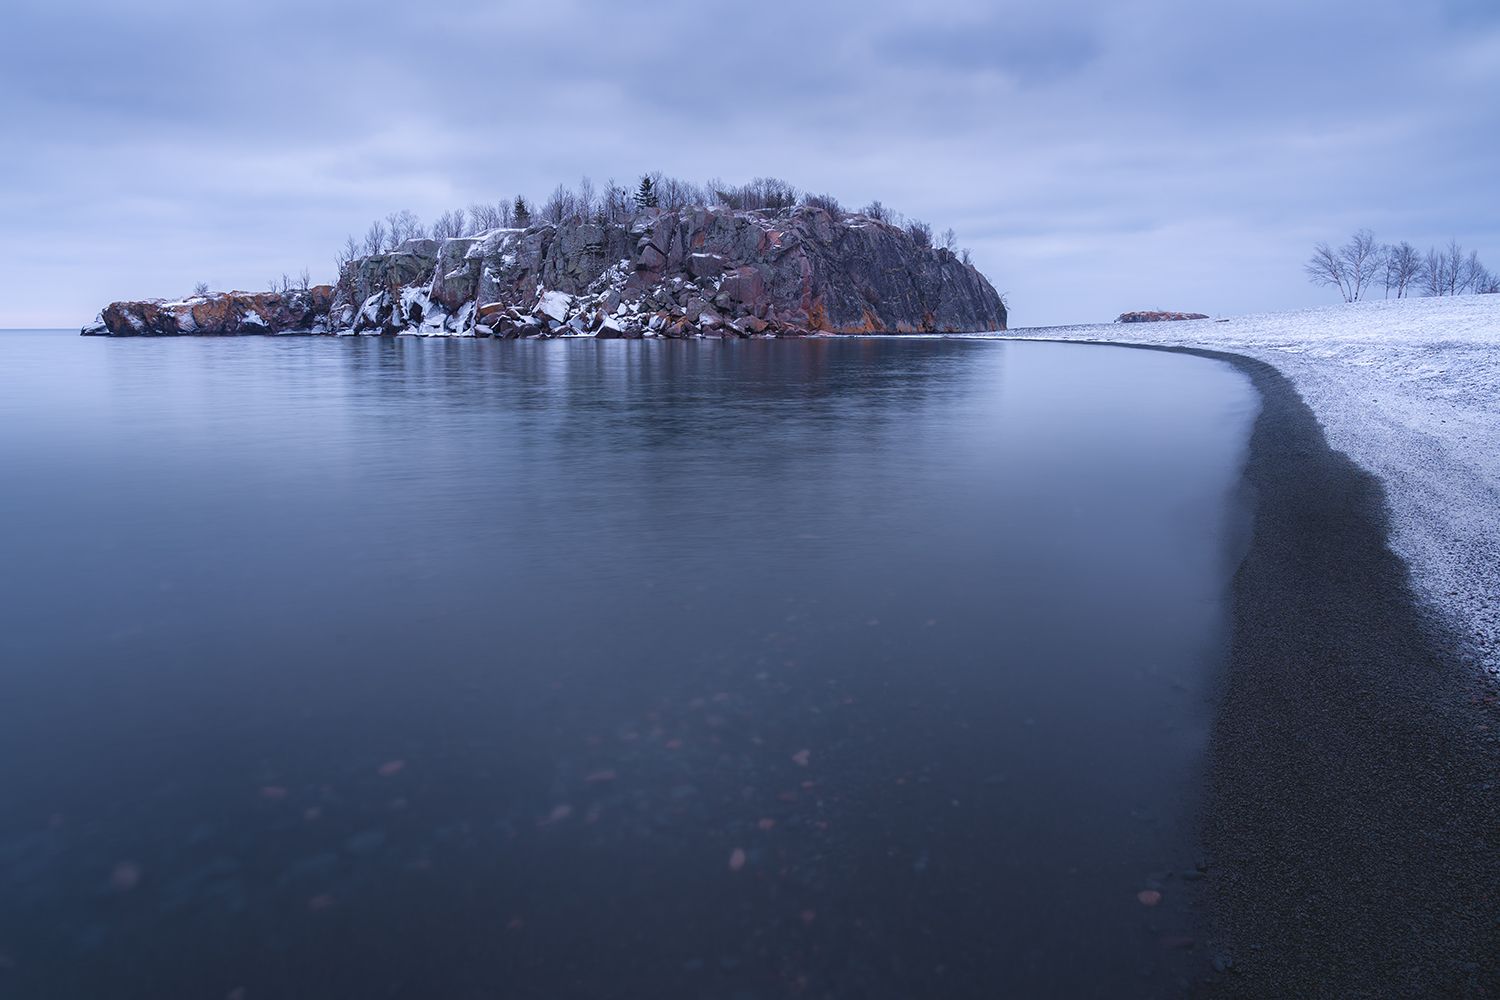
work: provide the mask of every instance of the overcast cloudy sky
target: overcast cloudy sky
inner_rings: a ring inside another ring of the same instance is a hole
[[[1228,314],[1328,301],[1300,272],[1310,244],[1368,224],[1382,237],[1428,244],[1456,237],[1500,270],[1500,3],[1495,0],[1218,0],[883,3],[876,0],[821,2],[445,2],[231,0],[8,0],[0,72],[0,242],[0,326],[80,326],[110,299],[183,294],[199,279],[218,287],[259,288],[284,271],[331,280],[335,247],[378,215],[407,206],[427,219],[449,207],[521,193],[543,198],[558,181],[622,179],[653,169],[697,180],[774,174],[857,205],[874,198],[942,229],[950,225],[1011,304],[1013,326],[1108,319],[1126,308],[1176,308]]]

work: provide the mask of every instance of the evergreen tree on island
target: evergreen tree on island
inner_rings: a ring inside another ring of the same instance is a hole
[[[658,207],[659,201],[652,179],[649,175],[643,175],[637,192],[634,197],[637,207],[642,209]]]
[[[517,195],[513,207],[513,223],[516,228],[524,229],[529,227],[531,223],[531,210],[523,196]]]

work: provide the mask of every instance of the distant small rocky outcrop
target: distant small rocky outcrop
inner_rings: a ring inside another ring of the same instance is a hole
[[[334,295],[334,285],[316,285],[282,292],[249,292],[235,291],[197,295],[173,301],[159,299],[115,302],[105,308],[93,324],[83,328],[82,334],[125,336],[276,334],[289,332],[328,333],[327,317]]]
[[[948,249],[930,247],[906,229],[860,215],[841,215],[809,204],[783,211],[706,208],[645,212],[627,224],[578,221],[495,230],[468,237],[408,240],[390,252],[352,258],[334,285],[280,293],[224,293],[180,301],[113,302],[84,334],[138,335],[270,333],[413,334],[492,337],[585,336],[608,338],[886,333],[982,332],[1006,329],[1005,302],[986,278]]]
[[[1205,314],[1165,311],[1133,311],[1120,314],[1116,321],[1120,323],[1140,323],[1170,321],[1199,320],[1211,318]]]

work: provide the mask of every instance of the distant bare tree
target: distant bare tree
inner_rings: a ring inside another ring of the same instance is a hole
[[[742,189],[727,183],[719,177],[709,178],[705,185],[706,193],[709,197],[712,204],[721,206],[734,210],[739,210],[744,208]]]
[[[1435,248],[1430,247],[1423,260],[1420,282],[1423,293],[1430,297],[1446,295],[1447,284],[1445,255]]]
[[[366,257],[381,253],[386,242],[387,232],[385,225],[378,220],[370,225],[365,234],[362,248]]]
[[[1387,291],[1394,290],[1397,298],[1406,297],[1413,289],[1422,271],[1423,263],[1421,252],[1408,242],[1403,241],[1395,246],[1387,246],[1385,256],[1385,270]]]
[[[310,270],[305,267],[301,269],[298,278],[298,287],[303,291],[308,291],[311,285]]]
[[[483,232],[502,227],[500,206],[490,203],[472,203],[468,209],[468,216],[472,228],[477,232]]]
[[[1466,253],[1456,239],[1451,239],[1446,248],[1430,248],[1425,257],[1420,277],[1422,292],[1428,296],[1455,296],[1474,290],[1481,279],[1488,273],[1474,251]]]
[[[556,224],[561,223],[573,215],[576,200],[574,195],[560,182],[542,206],[542,218],[546,221]]]
[[[809,207],[825,210],[836,219],[842,218],[844,212],[842,206],[836,197],[828,194],[809,194],[803,195],[802,204]]]
[[[1465,261],[1463,248],[1455,239],[1451,239],[1448,247],[1442,252],[1443,260],[1443,277],[1445,285],[1445,294],[1452,296],[1460,294],[1464,288],[1464,269]]]
[[[763,210],[782,211],[796,205],[800,195],[795,187],[782,179],[771,177],[757,177],[742,185],[731,185],[718,178],[711,179],[702,190],[706,204],[719,204],[731,209],[753,211]]]
[[[951,227],[944,230],[941,237],[941,246],[951,252],[956,246],[956,233]]]
[[[1471,251],[1463,261],[1456,284],[1456,294],[1461,294],[1465,292],[1477,292],[1477,287],[1488,274],[1487,270],[1478,258],[1477,251]]]
[[[889,222],[891,218],[891,213],[882,202],[878,200],[874,200],[863,208],[859,213],[870,219],[879,222]]]
[[[1335,250],[1323,242],[1316,244],[1313,255],[1303,267],[1314,284],[1337,287],[1346,302],[1358,301],[1366,290],[1385,269],[1384,248],[1376,242],[1372,233],[1367,229],[1360,229],[1353,234],[1347,243]]]
[[[574,208],[577,217],[581,220],[587,220],[593,216],[598,202],[598,198],[594,183],[589,176],[584,175],[580,180]]]
[[[200,281],[196,283],[193,289],[193,296],[200,297],[210,295],[210,289],[208,283]]]
[[[1326,242],[1320,242],[1315,245],[1313,254],[1303,267],[1312,283],[1320,285],[1337,287],[1346,303],[1352,301],[1352,291],[1342,254],[1336,251]]]
[[[972,258],[970,248],[965,248],[961,251],[960,258],[962,263],[967,266],[972,266]]]
[[[1495,294],[1500,293],[1500,276],[1485,269],[1478,278],[1474,290],[1476,294]]]
[[[748,187],[758,195],[763,208],[775,211],[783,211],[791,208],[797,203],[799,194],[796,187],[780,178],[770,177],[754,178]]]
[[[905,229],[909,236],[921,247],[928,248],[932,247],[932,230],[930,225],[919,220],[912,220],[906,225]]]
[[[463,208],[443,212],[432,225],[432,238],[439,240],[459,237],[468,235],[468,218]]]
[[[631,192],[611,178],[607,183],[601,198],[607,220],[612,224],[623,224],[628,222],[634,217],[636,206]]]
[[[389,231],[387,241],[389,249],[394,249],[409,239],[418,238],[425,236],[425,229],[416,215],[409,210],[404,209],[387,216],[386,221]]]
[[[706,204],[709,200],[703,190],[697,185],[679,178],[664,175],[658,172],[651,174],[652,185],[651,189],[656,201],[656,206],[666,211],[676,211],[696,205]]]
[[[1346,271],[1352,290],[1352,301],[1359,301],[1366,289],[1372,285],[1376,276],[1383,268],[1380,245],[1376,242],[1373,233],[1367,229],[1359,229],[1339,251],[1346,266]]]
[[[345,267],[360,254],[360,245],[353,235],[349,235],[343,245],[336,253],[336,270],[341,276]]]

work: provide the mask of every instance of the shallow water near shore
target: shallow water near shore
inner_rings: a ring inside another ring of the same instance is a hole
[[[723,342],[517,342],[301,338],[96,340],[45,332],[0,332],[0,788],[0,995],[148,997],[1150,997],[1176,994],[1209,960],[1194,938],[1199,787],[1228,628],[1228,588],[1249,521],[1238,483],[1257,400],[1248,380],[1224,363],[1189,356],[1086,345],[883,339]]]

